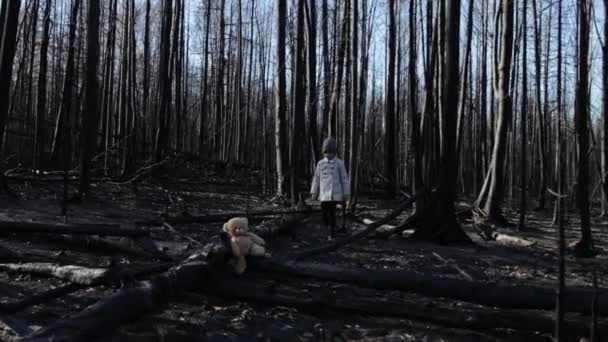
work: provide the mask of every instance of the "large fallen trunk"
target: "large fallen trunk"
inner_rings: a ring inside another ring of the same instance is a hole
[[[307,277],[344,283],[348,283],[364,287],[383,290],[396,290],[420,294],[433,297],[443,297],[495,307],[514,309],[530,309],[551,310],[555,309],[555,289],[551,287],[507,285],[496,283],[475,282],[464,280],[441,277],[402,270],[389,271],[366,269],[348,269],[324,264],[302,263],[281,263],[269,260],[257,260],[250,265],[254,269],[266,272],[287,274],[293,276]],[[594,289],[581,287],[568,287],[564,296],[565,306],[568,312],[574,312],[589,314],[594,293]],[[597,315],[608,316],[608,289],[599,289],[597,295]]]
[[[84,285],[96,285],[100,284],[111,285],[126,278],[132,278],[136,275],[147,274],[166,270],[171,267],[170,264],[165,264],[146,266],[135,269],[128,268],[121,265],[108,268],[94,268],[72,265],[61,265],[52,263],[32,262],[34,263],[12,264],[0,264],[0,270],[16,273],[23,273],[56,278],[68,281],[75,284]]]
[[[355,233],[348,237],[342,239],[336,240],[332,243],[320,247],[312,248],[311,249],[296,253],[291,256],[294,260],[299,260],[323,253],[333,251],[352,242],[360,239],[368,235],[399,216],[403,211],[411,206],[419,196],[423,195],[425,193],[423,192],[414,196],[413,196],[404,202],[385,217],[372,223],[365,228]]]
[[[113,276],[109,273],[107,278],[102,281],[92,281],[90,285],[86,284],[71,283],[67,285],[61,286],[28,296],[22,300],[16,301],[10,303],[0,304],[0,313],[10,314],[18,312],[26,308],[44,303],[87,287],[101,283],[112,285],[112,283],[123,285],[133,282],[138,279],[154,274],[163,272],[171,268],[172,264],[163,263],[165,264],[146,265],[130,269],[114,269]]]
[[[122,236],[137,237],[149,235],[149,231],[138,229],[131,229],[121,228],[120,225],[112,224],[53,224],[29,222],[0,221],[0,233],[6,233],[29,234],[33,233],[44,234],[65,234],[88,235],[113,236]]]
[[[62,265],[50,263],[25,263],[23,264],[0,264],[0,270],[13,273],[21,273],[32,274],[42,276],[53,277],[71,282],[77,284],[86,285],[90,285],[102,283],[106,283],[109,278],[109,275],[113,273],[111,269],[101,268],[93,268],[71,265]]]
[[[208,275],[218,267],[223,270],[223,263],[230,254],[221,240],[218,236],[214,241],[203,248],[199,254],[194,254],[177,266],[151,280],[138,282],[134,288],[124,289],[107,298],[102,299],[78,313],[68,318],[60,320],[49,326],[38,331],[24,339],[24,341],[39,341],[53,338],[54,340],[87,341],[100,337],[101,333],[108,334],[116,328],[160,307],[180,293],[187,290],[195,290],[203,286],[208,280]],[[291,228],[309,215],[302,214],[270,221],[254,228],[254,232],[264,238],[268,238],[280,232]]]
[[[205,288],[205,292],[231,300],[251,301],[274,305],[287,306],[314,313],[331,311],[336,312],[389,317],[397,317],[428,322],[447,327],[480,330],[509,329],[533,332],[552,333],[554,328],[554,319],[535,313],[485,308],[463,309],[436,308],[392,297],[389,301],[379,298],[363,298],[325,291],[310,292],[306,289],[296,288],[288,288],[278,283],[264,284],[244,278],[237,279],[233,277],[216,274]],[[587,318],[578,318],[565,321],[565,329],[570,337],[586,336],[589,331]],[[598,331],[600,336],[606,337],[608,333],[608,328],[607,324],[600,324]]]

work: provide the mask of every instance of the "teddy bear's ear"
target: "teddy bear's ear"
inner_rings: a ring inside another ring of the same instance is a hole
[[[227,223],[224,223],[222,228],[223,232],[228,233],[229,233],[227,225]]]

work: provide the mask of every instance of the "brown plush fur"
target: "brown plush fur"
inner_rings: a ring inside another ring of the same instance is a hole
[[[231,219],[223,225],[223,231],[230,236],[230,240],[232,252],[236,260],[234,267],[237,274],[242,274],[245,270],[247,265],[245,257],[249,255],[258,256],[269,256],[265,249],[265,241],[260,237],[253,233],[248,231],[248,222],[247,218],[237,217]]]

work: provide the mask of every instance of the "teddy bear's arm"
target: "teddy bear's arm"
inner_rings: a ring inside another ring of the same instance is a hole
[[[248,234],[250,238],[251,238],[253,242],[257,244],[265,246],[264,245],[266,244],[264,240],[260,237],[254,233],[250,232]]]

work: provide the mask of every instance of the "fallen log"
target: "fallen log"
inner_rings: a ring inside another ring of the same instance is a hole
[[[424,194],[426,192],[422,192],[413,196],[404,202],[385,217],[376,221],[365,228],[345,238],[336,240],[332,243],[319,247],[312,248],[301,252],[296,253],[290,257],[295,260],[299,260],[323,253],[324,253],[336,250],[341,247],[366,236],[373,232],[380,227],[386,224],[399,216],[402,212],[413,204],[417,198]]]
[[[110,332],[122,325],[136,319],[149,312],[157,309],[182,292],[199,288],[206,282],[210,273],[217,268],[223,269],[225,258],[230,254],[218,236],[214,242],[207,245],[197,254],[192,255],[181,263],[151,280],[138,282],[135,287],[122,290],[109,297],[104,298],[80,312],[70,317],[61,320],[26,337],[22,341],[37,341],[51,339],[57,340],[88,341]],[[252,229],[257,234],[266,238],[292,227],[307,216],[302,214],[270,221]]]
[[[555,306],[555,289],[550,287],[515,285],[506,285],[497,283],[477,282],[443,277],[400,270],[390,271],[366,269],[350,269],[324,264],[302,263],[291,262],[281,263],[271,260],[254,260],[249,267],[264,272],[279,273],[295,276],[353,284],[359,286],[382,290],[395,290],[420,294],[433,297],[442,297],[480,304],[488,306],[510,309],[526,309],[553,310]],[[594,293],[593,289],[582,287],[568,287],[564,297],[565,308],[569,312],[576,312],[584,314],[589,314]],[[608,289],[599,289],[597,295],[597,315],[608,316]]]
[[[94,268],[72,265],[61,265],[52,263],[32,262],[34,263],[10,264],[0,264],[0,270],[15,273],[23,273],[56,278],[68,281],[74,284],[90,286],[99,284],[112,285],[121,280],[127,278],[133,278],[135,275],[148,274],[155,271],[169,269],[171,264],[165,264],[148,266],[138,269],[132,269],[119,265],[108,268]]]
[[[212,282],[208,282],[204,289],[204,293],[212,294],[230,300],[237,300],[292,307],[309,312],[315,313],[330,311],[344,313],[403,318],[433,323],[444,327],[478,330],[511,329],[522,331],[546,333],[552,333],[554,328],[554,320],[550,317],[545,317],[536,313],[486,308],[462,309],[439,308],[393,298],[389,301],[378,298],[365,298],[346,296],[342,294],[325,291],[312,293],[306,289],[297,288],[295,289],[287,288],[281,283],[262,284],[254,280],[250,280],[245,277],[237,279],[233,277],[219,274],[214,274]],[[570,337],[586,336],[588,332],[588,319],[582,318],[570,319],[565,322],[565,329]],[[608,336],[608,325],[604,323],[599,330],[602,337]]]
[[[0,233],[14,233],[23,234],[27,233],[50,234],[65,234],[88,235],[113,236],[120,236],[137,237],[149,235],[151,232],[140,229],[131,229],[121,228],[120,225],[112,224],[52,224],[44,223],[26,222],[0,221]]]
[[[173,268],[152,280],[139,282],[136,287],[124,289],[108,297],[102,299],[73,316],[60,320],[25,337],[21,341],[41,341],[45,340],[64,341],[89,341],[109,333],[117,327],[136,319],[147,313],[157,309],[166,303],[176,294],[188,289],[194,289],[204,281],[206,273],[209,269],[207,263],[203,261],[190,261]]]
[[[53,300],[60,297],[88,287],[89,285],[70,283],[71,284],[64,285],[29,296],[21,300],[9,303],[0,304],[0,312],[6,314],[13,314],[35,305],[39,305]],[[156,265],[143,266],[132,270],[123,269],[120,273],[116,271],[117,277],[111,283],[122,283],[121,285],[152,274],[165,271],[170,268],[173,264],[160,264]]]
[[[502,233],[493,232],[490,236],[498,245],[508,247],[520,247],[525,248],[530,247],[535,245],[536,243],[535,241],[531,241],[523,238],[517,237]]]
[[[93,285],[93,284],[105,282],[111,272],[109,269],[101,268],[93,268],[71,265],[62,265],[50,263],[37,263],[9,264],[0,264],[0,270],[13,273],[24,273],[57,278],[81,285]]]

